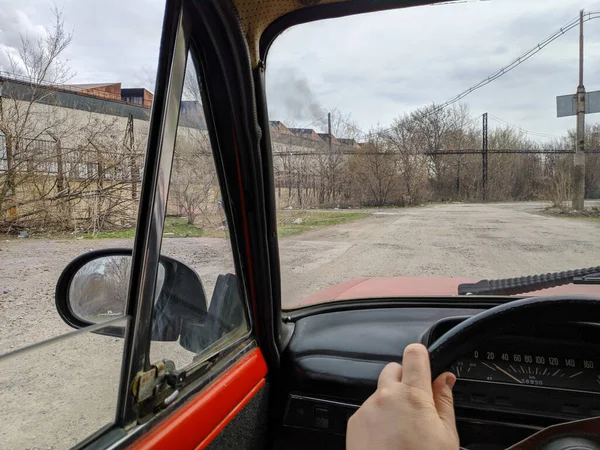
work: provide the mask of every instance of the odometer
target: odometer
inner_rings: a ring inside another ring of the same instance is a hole
[[[596,392],[600,392],[600,360],[597,354],[582,355],[580,349],[572,350],[565,348],[551,348],[549,352],[542,352],[531,349],[524,351],[509,350],[505,347],[493,346],[494,347],[476,349],[454,363],[450,369],[459,379],[466,379],[534,386]]]

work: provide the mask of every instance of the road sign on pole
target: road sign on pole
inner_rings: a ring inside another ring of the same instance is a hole
[[[572,94],[570,95],[556,96],[557,106],[557,117],[575,116],[577,113],[577,94]],[[600,113],[600,91],[585,92],[585,114]]]

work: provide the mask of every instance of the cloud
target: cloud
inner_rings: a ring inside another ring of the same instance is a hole
[[[26,11],[17,9],[4,8],[0,10],[0,70],[8,72],[11,68],[11,59],[17,63],[19,59],[19,50],[22,45],[22,38],[32,43],[34,43],[46,36],[44,25],[40,24],[33,24]]]
[[[377,124],[388,125],[398,115],[433,102],[441,103],[480,81],[545,38],[578,14],[579,8],[596,9],[595,0],[496,0],[487,2],[469,2],[437,6],[421,6],[304,24],[290,29],[277,38],[267,58],[267,95],[273,119],[289,119],[300,125],[323,126],[317,119],[336,107],[345,114],[351,113],[364,131]],[[73,41],[65,55],[76,76],[71,82],[122,82],[125,87],[143,86],[153,91],[165,0],[107,0],[103,2],[84,2],[77,0],[61,0],[67,28],[73,31]],[[558,134],[574,125],[571,120],[555,118],[555,96],[574,92],[577,75],[577,31],[572,30],[511,72],[465,98],[475,115],[486,111],[523,128],[550,134]],[[51,19],[49,0],[0,0],[0,68],[8,67],[7,52],[15,54],[20,45],[20,36],[39,37]],[[585,73],[587,90],[600,89],[594,76],[600,71],[600,28],[592,21],[585,24]],[[589,122],[599,120],[594,114],[585,119]]]
[[[8,9],[4,9],[0,11],[0,38],[3,44],[8,47],[19,47],[21,43],[21,36],[33,42],[37,41],[45,36],[45,29],[43,24],[33,24],[26,11],[18,9],[12,10]]]
[[[0,71],[3,71],[7,72],[11,70],[11,58],[15,61],[18,57],[18,52],[15,48],[0,44]]]
[[[580,7],[594,9],[593,2],[586,0],[533,0],[525,3],[517,0],[491,2],[475,2],[451,5],[418,7],[313,23],[296,27],[275,40],[268,58],[267,76],[271,78],[269,88],[278,83],[277,76],[300,68],[314,93],[323,95],[320,102],[325,105],[336,105],[341,111],[353,114],[362,129],[368,129],[377,123],[388,124],[398,115],[412,109],[447,100],[484,79],[535,45],[577,15]],[[512,71],[466,97],[474,115],[487,111],[526,129],[551,134],[559,134],[572,126],[571,122],[556,120],[555,97],[575,90],[577,69],[577,33],[575,29],[569,32]],[[591,86],[600,67],[600,29],[586,25],[586,78]],[[268,90],[269,103],[279,104],[278,92]],[[598,120],[595,116],[589,116],[588,121]]]
[[[142,86],[153,90],[164,9],[164,0],[130,0],[126,1],[108,0],[101,2],[85,2],[74,0],[66,0],[57,4],[63,11],[66,29],[73,32],[73,41],[63,56],[76,74],[71,82],[80,83],[107,82],[123,82],[124,85],[133,87]],[[44,27],[52,26],[51,0],[20,0],[17,5],[9,0],[0,0],[0,67],[7,69],[7,52],[16,54],[21,46],[21,36],[25,36],[32,41],[44,36]]]
[[[123,82],[125,86],[134,87],[141,85],[153,90],[160,41],[162,21],[164,10],[164,1],[155,0],[151,1],[131,0],[124,1],[108,0],[101,2],[84,2],[71,0],[64,11],[73,29],[74,37],[72,45],[69,49],[68,56],[78,75],[77,82]]]

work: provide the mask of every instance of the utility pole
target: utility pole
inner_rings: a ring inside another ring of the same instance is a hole
[[[584,145],[585,133],[585,88],[583,82],[583,10],[580,10],[580,17],[579,52],[579,82],[576,95],[577,99],[576,106],[577,119],[576,126],[576,150],[574,155],[573,174],[572,172],[573,181],[572,204],[573,209],[578,210],[584,210],[585,180],[585,149]]]
[[[135,143],[134,120],[132,113],[128,114],[128,120],[124,140],[124,145],[130,154],[129,158],[131,189],[131,198],[136,201],[137,198],[137,187],[139,175],[139,170],[137,166],[135,150]]]
[[[482,115],[482,196],[483,202],[487,202],[487,192],[488,170],[488,114],[487,112]]]
[[[328,118],[328,146],[329,152],[331,155],[332,147],[332,139],[331,120],[331,113],[329,113],[327,114]]]
[[[457,167],[456,180],[456,193],[458,200],[460,197],[460,175],[461,159],[459,154],[458,159]]]

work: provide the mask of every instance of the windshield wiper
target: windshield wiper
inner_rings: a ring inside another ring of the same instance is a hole
[[[568,284],[600,284],[600,266],[587,268],[529,276],[492,280],[482,280],[475,283],[463,283],[458,286],[458,295],[512,295],[545,289]]]

